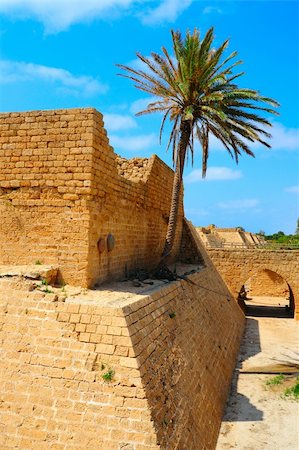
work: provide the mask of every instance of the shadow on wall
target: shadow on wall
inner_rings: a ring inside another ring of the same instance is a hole
[[[142,380],[157,432],[157,443],[164,449],[176,448],[192,450],[198,450],[200,441],[202,448],[211,449],[215,447],[220,426],[223,409],[229,388],[231,376],[239,346],[239,341],[243,326],[243,316],[236,303],[227,299],[228,293],[222,280],[210,270],[204,269],[190,276],[190,282],[181,281],[178,285],[170,284],[167,296],[169,314],[165,316],[154,310],[155,322],[160,322],[159,326],[152,323],[153,335],[160,334],[153,339],[149,339],[146,345],[146,357],[142,369]],[[138,343],[135,350],[138,354]],[[220,296],[217,292],[225,294]]]
[[[243,363],[250,358],[261,352],[259,325],[257,320],[250,318],[246,318],[245,331],[242,340],[236,368],[233,376],[229,403],[227,406],[225,414],[223,418],[223,422],[234,422],[259,421],[263,420],[263,412],[250,403],[249,399],[245,395],[238,393],[238,384],[240,369],[242,369]]]
[[[260,337],[259,328],[259,324],[257,320],[250,318],[246,318],[245,331],[242,340],[237,365],[237,369],[241,369],[244,362],[248,359],[257,354],[261,352]],[[250,342],[250,346],[247,345],[245,351],[245,343]]]

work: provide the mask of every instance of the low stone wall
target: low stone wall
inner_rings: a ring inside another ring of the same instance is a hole
[[[284,281],[284,286],[288,286],[289,291],[288,296],[290,296],[295,312],[296,319],[299,319],[299,281],[298,277],[299,269],[299,251],[295,250],[278,250],[248,249],[237,250],[235,249],[209,249],[208,253],[216,268],[219,272],[222,278],[234,296],[237,298],[243,285],[253,276],[255,280],[260,274],[269,273],[276,274],[277,279],[282,278]],[[259,292],[262,293],[262,286],[260,285]],[[269,277],[265,287],[266,289],[269,282]]]
[[[203,253],[205,266],[188,276],[189,281],[155,282],[154,286],[138,292],[127,281],[98,291],[84,291],[67,297],[64,302],[58,301],[55,293],[43,293],[14,286],[13,281],[5,279],[0,282],[0,330],[1,347],[0,370],[0,447],[4,449],[20,448],[62,450],[70,449],[107,450],[194,450],[215,448],[223,410],[226,399],[244,325],[244,316],[211,263],[207,255]]]

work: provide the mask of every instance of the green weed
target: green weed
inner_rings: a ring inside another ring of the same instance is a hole
[[[115,374],[115,371],[113,369],[109,368],[106,372],[101,375],[104,381],[109,382],[111,382],[112,381]]]
[[[291,387],[286,389],[285,390],[283,394],[284,397],[290,398],[295,400],[299,400],[299,377],[297,377],[296,380],[295,384]]]
[[[285,376],[282,374],[280,374],[274,377],[269,380],[266,381],[266,385],[278,385],[282,384],[283,380],[284,382]]]
[[[45,293],[51,294],[55,292],[51,290],[47,287],[45,290],[42,291]]]

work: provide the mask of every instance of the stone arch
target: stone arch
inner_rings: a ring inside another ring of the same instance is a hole
[[[299,280],[298,276],[299,270],[299,250],[278,250],[256,249],[209,249],[208,252],[210,258],[231,292],[233,296],[237,299],[242,286],[248,278],[257,271],[262,270],[268,270],[274,272],[283,278],[289,286],[292,296],[295,309],[295,317],[299,321]]]
[[[280,275],[276,272],[272,270],[268,269],[259,269],[253,273],[247,281],[247,292],[251,295],[257,296],[262,295],[272,296],[277,297],[284,297],[289,295],[289,286],[286,280]]]
[[[287,317],[294,317],[295,311],[295,307],[294,294],[292,288],[289,283],[277,270],[261,267],[253,267],[248,272],[248,277],[241,286],[238,295],[238,299],[244,310],[248,312],[252,308],[256,310],[257,316],[259,314],[262,308],[267,316],[267,309],[270,315],[275,315],[275,311],[279,315],[283,314]]]

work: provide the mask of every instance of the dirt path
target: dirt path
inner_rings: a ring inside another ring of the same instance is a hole
[[[247,317],[246,329],[241,347],[237,365],[234,374],[231,393],[224,416],[216,449],[221,450],[231,449],[244,450],[299,450],[299,403],[289,399],[282,395],[286,387],[294,383],[294,376],[290,381],[287,375],[281,385],[267,385],[266,382],[274,378],[276,374],[257,374],[258,371],[270,371],[272,367],[280,361],[298,361],[299,325],[294,319],[267,317]]]

